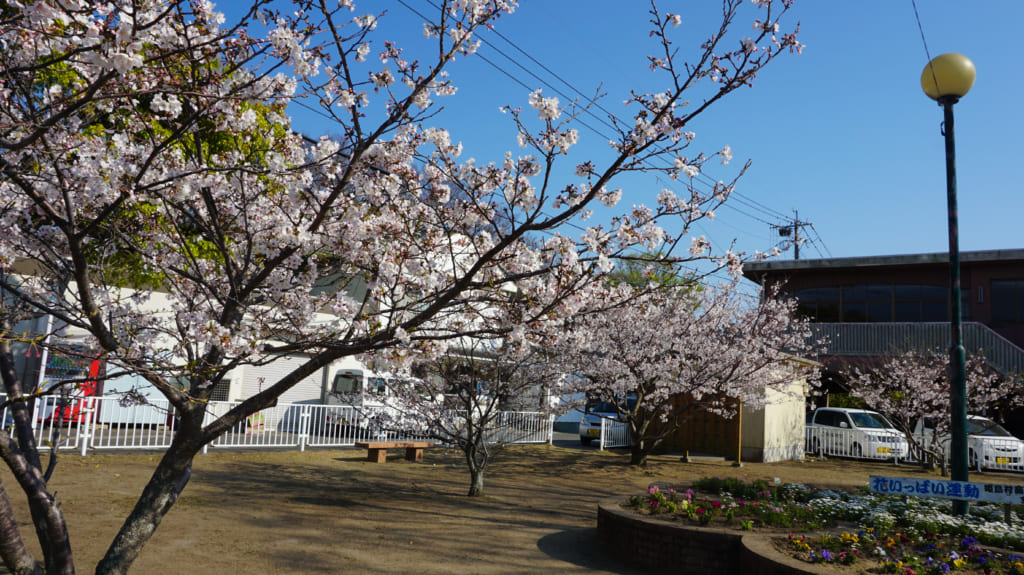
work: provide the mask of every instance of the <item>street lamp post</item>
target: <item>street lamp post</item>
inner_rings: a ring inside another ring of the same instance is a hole
[[[922,72],[921,83],[924,92],[942,107],[944,115],[943,132],[945,139],[950,271],[950,310],[951,332],[950,365],[951,433],[951,454],[952,480],[957,481],[968,481],[969,468],[966,426],[966,359],[962,336],[960,269],[955,158],[954,121],[953,105],[972,88],[975,78],[975,67],[969,59],[962,55],[954,53],[946,53],[936,57],[927,64]],[[967,511],[967,501],[954,500],[953,510],[955,515],[964,515]]]

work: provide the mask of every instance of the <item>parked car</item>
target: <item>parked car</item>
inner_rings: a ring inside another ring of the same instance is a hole
[[[807,415],[807,450],[812,453],[820,454],[881,459],[902,458],[909,453],[908,443],[904,434],[897,429],[880,413],[863,409],[820,407]]]
[[[1024,470],[1024,441],[1014,436],[995,421],[981,416],[967,415],[967,425],[968,461],[971,468]],[[928,418],[923,418],[917,422],[914,432],[915,440],[926,446],[935,446],[949,458],[949,434],[936,434],[935,422]]]
[[[622,420],[617,404],[613,402],[607,402],[594,399],[587,401],[579,426],[579,432],[580,442],[584,445],[589,445],[593,440],[601,438],[602,421],[605,420],[617,422]],[[626,403],[621,407],[630,411],[636,406],[636,397],[632,396],[625,399]]]

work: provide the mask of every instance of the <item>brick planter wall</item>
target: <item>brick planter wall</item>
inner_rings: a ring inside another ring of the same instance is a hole
[[[768,536],[725,529],[691,526],[641,515],[621,508],[622,498],[602,501],[598,507],[598,535],[604,547],[622,560],[651,569],[658,573],[687,574],[718,573],[722,575],[741,573],[748,575],[799,575],[835,573],[835,570],[803,563],[775,551]]]

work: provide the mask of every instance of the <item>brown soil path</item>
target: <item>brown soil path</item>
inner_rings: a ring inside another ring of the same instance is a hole
[[[914,476],[923,473],[915,468],[844,460],[751,464],[736,469],[727,462],[680,462],[678,456],[655,456],[645,469],[629,467],[625,454],[540,445],[511,447],[499,455],[486,474],[486,497],[465,498],[469,478],[458,452],[428,449],[423,464],[404,461],[396,451],[386,464],[368,463],[363,450],[210,453],[196,458],[193,479],[135,565],[133,572],[150,575],[190,573],[224,575],[240,574],[405,573],[426,574],[643,573],[604,554],[596,539],[596,502],[606,497],[642,493],[651,482],[682,482],[705,476],[758,478],[823,485],[864,486],[870,474]],[[79,572],[88,574],[104,551],[158,459],[156,454],[102,453],[83,458],[64,454],[53,483],[67,515]],[[1023,475],[987,473],[971,479],[1023,484]],[[32,537],[22,501],[15,501],[26,538]],[[13,499],[16,488],[4,470],[0,477]]]

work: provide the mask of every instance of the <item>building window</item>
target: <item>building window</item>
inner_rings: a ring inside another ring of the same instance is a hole
[[[992,308],[992,320],[996,323],[1024,323],[1024,280],[991,280],[990,297]]]
[[[800,290],[793,292],[798,301],[798,313],[819,322],[836,322],[853,323],[876,322],[931,322],[948,321],[948,289],[941,287],[917,285],[889,284],[853,284],[836,287],[823,287]],[[965,291],[963,295],[965,302],[962,306],[963,319],[969,319],[969,292]]]

